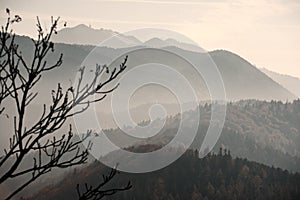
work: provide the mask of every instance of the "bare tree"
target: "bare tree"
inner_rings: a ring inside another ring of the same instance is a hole
[[[5,26],[1,26],[0,39],[0,60],[1,58],[0,67],[0,81],[1,85],[0,90],[0,114],[2,114],[5,108],[1,107],[3,100],[7,98],[13,90],[17,90],[21,88],[23,85],[21,84],[17,86],[16,85],[14,89],[14,86],[10,80],[10,77],[13,77],[20,76],[18,72],[13,70],[17,69],[15,68],[10,68],[9,65],[10,60],[11,62],[11,57],[10,57],[13,53],[18,47],[14,42],[15,35],[13,33],[12,35],[12,30],[10,29],[10,25],[14,23],[20,22],[21,20],[20,16],[16,15],[13,19],[10,17],[10,13],[9,9],[6,9],[7,14],[9,15],[6,22]],[[22,77],[17,77],[20,78]]]
[[[96,186],[88,185],[86,182],[84,186],[84,191],[83,193],[80,189],[80,185],[78,183],[77,188],[77,192],[79,199],[80,200],[85,200],[90,199],[97,200],[101,199],[106,196],[112,195],[118,192],[123,191],[129,190],[132,186],[130,182],[125,186],[121,188],[115,188],[103,189],[104,186],[111,181],[118,172],[117,169],[117,167],[116,167],[112,169],[108,175],[103,175],[103,181]]]
[[[34,45],[33,56],[32,60],[28,62],[23,56],[15,41],[15,34],[10,30],[10,25],[22,20],[17,14],[11,19],[9,10],[7,8],[8,19],[6,23],[2,28],[0,34],[0,39],[1,43],[0,50],[0,82],[1,86],[0,97],[0,115],[4,110],[4,101],[8,99],[14,103],[16,107],[16,114],[13,118],[14,122],[14,131],[9,139],[9,149],[4,149],[4,153],[0,158],[0,167],[3,172],[0,176],[0,185],[11,179],[26,175],[28,179],[22,183],[5,199],[10,199],[41,176],[49,172],[54,168],[65,168],[86,163],[88,156],[88,152],[92,145],[90,141],[87,148],[81,149],[80,145],[91,135],[91,131],[87,131],[81,138],[77,139],[74,136],[71,125],[68,133],[64,134],[57,138],[57,133],[66,122],[67,119],[83,112],[93,103],[103,100],[106,96],[117,88],[118,84],[113,84],[113,82],[126,68],[127,56],[121,65],[110,70],[105,64],[104,66],[96,65],[95,73],[91,81],[83,86],[82,82],[85,71],[84,66],[80,70],[80,77],[76,86],[72,86],[64,90],[59,83],[57,89],[52,91],[52,101],[50,105],[43,104],[41,115],[37,121],[29,127],[25,127],[25,114],[29,112],[28,105],[37,97],[38,93],[33,92],[33,88],[38,84],[44,74],[50,70],[54,70],[62,65],[63,54],[60,54],[56,62],[50,63],[46,60],[47,55],[53,53],[55,45],[51,40],[52,35],[56,34],[59,18],[55,19],[51,18],[51,27],[46,33],[37,17],[38,36],[36,40],[32,40]],[[87,199],[99,197],[100,186],[96,189],[78,197],[81,199]],[[27,155],[33,155],[32,165],[25,169],[21,169],[22,163]],[[116,173],[116,169],[113,169],[111,174],[100,184],[101,187],[107,183]],[[123,188],[112,189],[111,191],[122,191],[131,188],[130,183]],[[111,193],[103,190],[102,197]],[[92,100],[88,98],[94,95],[98,97]],[[103,78],[102,73],[108,73]]]

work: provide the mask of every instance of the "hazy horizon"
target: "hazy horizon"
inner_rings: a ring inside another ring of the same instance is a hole
[[[101,1],[97,0],[77,1],[66,1],[62,2],[56,1],[47,2],[32,0],[24,2],[22,1],[15,1],[1,0],[1,22],[6,17],[4,9],[7,7],[11,9],[13,14],[17,13],[23,18],[23,22],[14,28],[17,34],[26,35],[33,37],[36,35],[35,29],[36,16],[39,16],[43,25],[49,24],[50,16],[60,16],[63,21],[67,21],[68,27],[72,27],[81,24],[91,25],[94,29],[110,29],[121,33],[136,29],[148,27],[167,29],[182,33],[196,42],[202,47],[209,51],[217,49],[225,49],[233,52],[243,57],[259,68],[265,68],[283,74],[300,77],[300,70],[299,66],[300,58],[298,55],[300,51],[299,43],[300,27],[300,2],[293,0],[284,1],[280,0],[271,1],[267,0],[260,1],[256,0],[251,2],[240,0],[229,1],[225,0],[203,1],[188,0],[190,1],[172,0],[107,0]]]

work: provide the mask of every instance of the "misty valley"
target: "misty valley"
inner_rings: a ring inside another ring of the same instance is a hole
[[[221,49],[207,51],[180,34],[162,29],[143,29],[125,33],[103,28],[99,29],[83,24],[68,26],[67,21],[52,17],[47,26],[38,17],[36,24],[36,37],[27,36],[14,31],[15,27],[21,26],[24,19],[7,8],[1,15],[2,28],[0,32],[0,128],[0,199],[52,200],[77,199],[141,199],[158,200],[265,199],[300,199],[300,77],[275,72],[264,66],[257,66],[237,52]],[[154,1],[154,4],[169,4],[169,2]],[[185,2],[174,1],[175,6]],[[199,5],[195,0],[188,4]],[[128,1],[115,1],[122,4]]]

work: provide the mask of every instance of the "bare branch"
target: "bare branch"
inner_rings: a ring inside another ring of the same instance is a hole
[[[32,176],[23,183],[5,199],[10,199],[38,178],[47,173],[54,168],[65,168],[86,163],[88,156],[88,152],[92,145],[90,141],[85,149],[81,148],[82,143],[87,140],[91,134],[91,131],[87,131],[82,138],[76,139],[73,134],[71,125],[68,133],[62,135],[58,140],[56,137],[57,133],[65,123],[68,118],[83,112],[93,103],[101,101],[110,93],[117,89],[118,85],[110,86],[117,77],[120,74],[126,69],[127,55],[119,68],[116,67],[111,70],[105,65],[104,66],[96,65],[95,74],[91,81],[83,86],[82,81],[85,74],[84,67],[79,70],[80,74],[78,82],[75,90],[71,87],[64,91],[60,84],[58,84],[56,90],[51,90],[52,102],[49,106],[43,105],[42,113],[39,119],[29,127],[24,126],[25,115],[28,111],[28,107],[39,94],[33,92],[33,87],[38,84],[44,74],[49,71],[54,70],[62,65],[63,57],[61,53],[56,62],[51,64],[46,59],[47,55],[53,52],[55,45],[51,40],[52,35],[56,34],[59,18],[55,19],[51,17],[51,25],[49,31],[45,31],[37,17],[37,26],[38,36],[36,40],[32,40],[34,45],[33,58],[30,62],[26,61],[19,50],[19,46],[15,42],[15,36],[10,29],[10,25],[21,21],[21,17],[17,15],[11,20],[9,10],[8,15],[7,23],[1,27],[0,40],[0,114],[4,113],[3,101],[9,98],[13,101],[17,109],[16,116],[13,117],[14,123],[14,131],[9,141],[9,148],[4,150],[4,155],[0,156],[0,167],[10,165],[0,176],[0,184],[4,184],[7,180],[30,174]],[[32,165],[25,169],[19,169],[27,155],[33,155]],[[118,191],[122,191],[130,188],[129,183],[127,187],[102,191],[102,195],[110,195]],[[114,170],[110,175],[105,178],[103,182],[108,182],[117,173]],[[98,187],[85,194],[95,193],[99,194],[101,183]],[[89,98],[95,95],[97,97],[91,101]],[[101,76],[104,71],[109,75]]]
[[[116,166],[114,169],[113,167],[108,175],[103,175],[103,181],[96,186],[88,185],[86,182],[84,185],[84,191],[83,193],[80,189],[80,185],[78,184],[76,189],[79,200],[87,200],[91,199],[96,200],[102,199],[105,196],[109,196],[115,194],[115,193],[128,190],[132,188],[131,182],[128,182],[127,185],[121,188],[117,188],[103,189],[103,187],[109,183],[115,176],[118,173],[117,168]]]

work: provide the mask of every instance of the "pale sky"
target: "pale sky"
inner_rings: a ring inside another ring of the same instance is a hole
[[[19,14],[23,18],[23,22],[15,27],[15,31],[19,34],[33,36],[35,35],[35,17],[39,16],[44,24],[48,24],[51,16],[60,16],[63,20],[68,22],[68,28],[81,23],[87,24],[91,24],[93,28],[102,28],[111,29],[120,32],[126,32],[135,29],[149,27],[159,28],[172,30],[187,36],[196,42],[202,47],[207,50],[224,49],[231,51],[240,55],[260,68],[264,67],[274,71],[295,76],[300,77],[300,0],[180,0],[63,0],[53,0],[49,1],[41,0],[0,0],[1,23],[5,15],[5,8],[8,7],[15,13]]]

